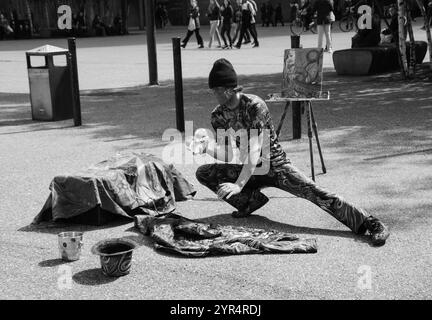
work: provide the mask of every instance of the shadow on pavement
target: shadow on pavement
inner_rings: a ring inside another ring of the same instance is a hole
[[[38,266],[43,267],[55,267],[61,265],[70,263],[69,261],[65,261],[61,259],[57,258],[59,259],[51,259],[42,261],[38,263]]]
[[[19,229],[16,231],[27,232],[45,233],[52,234],[57,234],[61,232],[74,231],[87,232],[97,230],[113,228],[133,222],[131,220],[126,218],[124,219],[120,217],[118,220],[111,222],[101,226],[84,225],[80,224],[75,224],[64,222],[43,222],[39,224],[30,224]]]
[[[83,285],[94,286],[106,284],[116,281],[119,278],[105,276],[102,272],[101,268],[94,268],[92,269],[85,270],[77,273],[72,276],[73,281],[74,281],[79,284]]]
[[[235,226],[271,230],[275,230],[277,231],[295,234],[306,234],[316,236],[326,236],[348,238],[352,238],[359,241],[365,242],[369,242],[367,237],[357,235],[350,231],[315,228],[296,226],[278,222],[271,220],[266,217],[258,215],[252,215],[247,218],[234,218],[229,214],[223,214],[200,219],[197,220],[206,223]]]

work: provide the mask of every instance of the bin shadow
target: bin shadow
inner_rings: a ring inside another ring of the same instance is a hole
[[[55,259],[51,259],[42,261],[37,264],[41,267],[54,267],[59,266],[64,264],[68,264],[72,262],[73,261],[65,261],[59,258]]]
[[[72,278],[75,282],[82,285],[93,286],[101,285],[110,283],[115,281],[119,278],[105,276],[102,271],[101,268],[92,268],[94,269],[89,269],[81,271],[73,275]]]

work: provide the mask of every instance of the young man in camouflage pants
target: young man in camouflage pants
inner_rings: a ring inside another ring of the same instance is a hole
[[[341,197],[318,186],[295,167],[291,163],[279,143],[275,131],[270,113],[265,102],[257,96],[243,93],[237,84],[237,76],[231,63],[224,59],[219,59],[214,64],[209,76],[209,86],[219,103],[211,115],[211,122],[214,129],[231,130],[231,133],[246,132],[248,144],[245,149],[241,142],[241,135],[236,137],[235,142],[239,148],[243,149],[242,164],[221,163],[209,164],[199,167],[196,173],[198,181],[216,193],[219,197],[233,206],[237,209],[232,215],[237,218],[246,217],[267,203],[269,199],[259,190],[265,187],[275,187],[311,201],[351,229],[354,233],[363,234],[368,230],[374,245],[383,245],[389,235],[388,228],[376,218],[368,215],[367,212],[350,204]],[[208,154],[216,159],[226,162],[232,162],[232,149],[229,144],[221,144],[209,139],[204,139],[200,141],[202,146],[199,152]],[[267,165],[269,170],[264,173],[256,173]],[[268,139],[262,137],[267,133]],[[264,153],[265,148],[268,152]]]

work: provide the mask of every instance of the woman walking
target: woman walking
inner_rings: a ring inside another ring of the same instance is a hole
[[[222,18],[223,18],[221,34],[225,45],[223,49],[231,48],[232,50],[232,44],[233,42],[231,36],[231,27],[233,20],[234,13],[233,10],[232,6],[229,0],[224,0],[224,2],[222,8],[221,7],[222,13]],[[227,43],[225,35],[227,36],[229,43],[230,44]]]
[[[198,48],[202,48],[204,47],[202,38],[200,35],[199,31],[200,27],[199,16],[200,16],[199,12],[199,8],[196,0],[191,0],[191,7],[192,7],[189,15],[190,17],[187,35],[186,36],[182,41],[181,47],[185,48],[187,44],[187,43],[194,32],[196,36],[197,42],[199,46]]]
[[[208,46],[210,49],[215,35],[216,34],[219,45],[219,47],[222,47],[221,37],[219,31],[218,26],[219,28],[221,17],[221,12],[219,3],[215,0],[210,0],[207,15],[209,19],[210,23],[210,38]]]
[[[332,51],[331,36],[330,32],[331,28],[331,24],[334,16],[333,9],[333,0],[316,0],[313,6],[313,13],[317,12],[317,19],[318,41],[318,48],[322,48],[323,37],[325,34],[326,40],[326,45],[325,52],[331,53]]]

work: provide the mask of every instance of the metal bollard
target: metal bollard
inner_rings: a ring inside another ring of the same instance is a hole
[[[71,74],[72,90],[73,101],[72,102],[73,106],[73,110],[74,126],[82,126],[81,113],[81,108],[79,88],[78,71],[77,63],[76,46],[76,38],[68,38],[68,46],[69,52],[68,59],[69,69]]]
[[[185,132],[184,108],[183,91],[182,67],[181,56],[180,38],[176,37],[177,38],[172,38],[173,51],[174,67],[175,92],[176,116],[176,121],[177,129],[181,132]]]
[[[296,101],[292,101],[292,115],[293,135],[293,139],[301,139],[301,102]],[[291,48],[300,48],[300,36],[296,35],[292,35],[294,36],[291,36]]]

